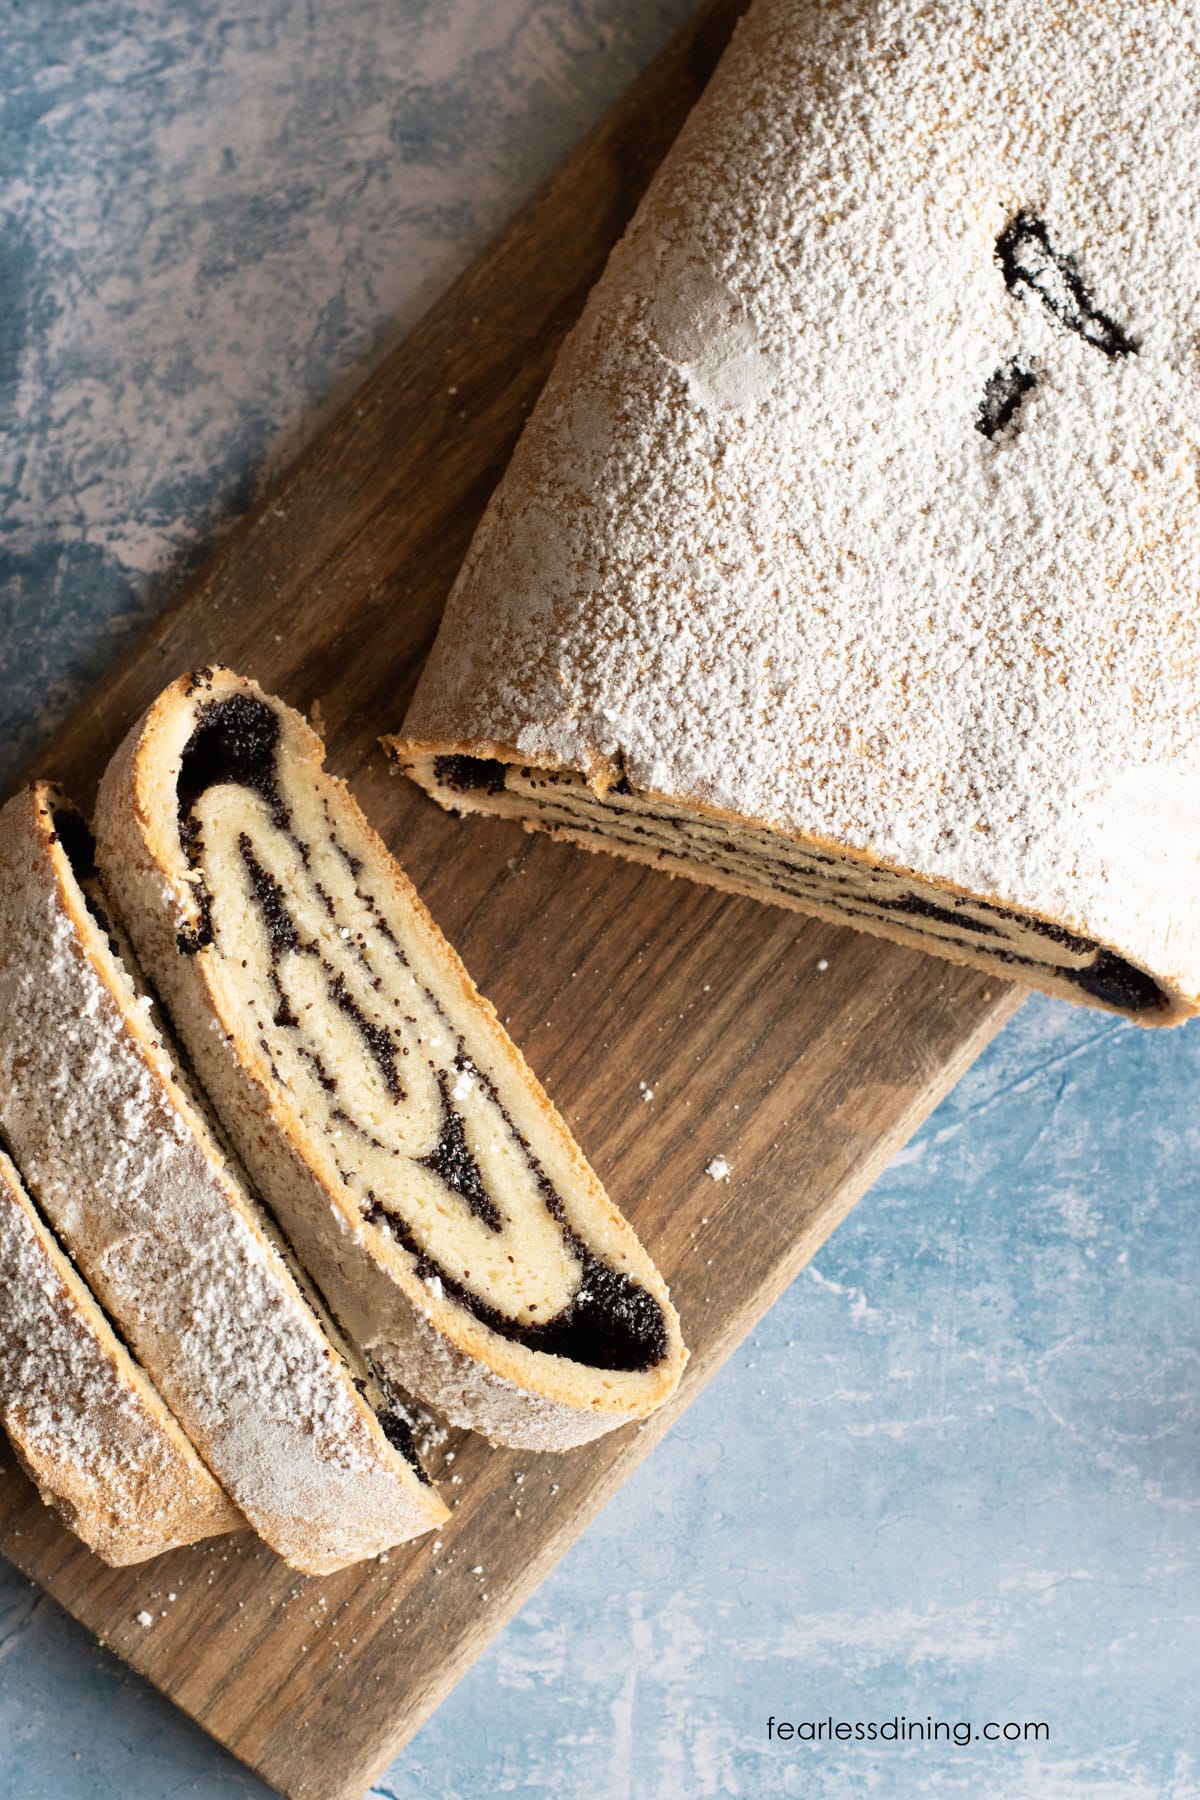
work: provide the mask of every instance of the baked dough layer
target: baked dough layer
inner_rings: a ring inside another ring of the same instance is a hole
[[[300,716],[230,671],[205,669],[172,685],[134,729],[104,778],[96,816],[99,863],[229,1134],[336,1314],[378,1367],[451,1420],[509,1444],[562,1449],[650,1412],[675,1389],[686,1355],[664,1282],[632,1231],[608,1199],[560,1119],[405,878],[341,784],[322,772],[323,746]]]
[[[837,857],[858,898],[833,910],[857,924],[865,869],[897,873],[923,905],[946,893],[998,910],[1028,946],[1035,920],[1063,934],[1006,972],[1156,1024],[1177,1022],[1200,1006],[1200,492],[1198,488],[1200,291],[1200,26],[1188,0],[1135,9],[1086,0],[1064,12],[1034,0],[981,0],[956,8],[903,0],[757,0],[569,337],[474,539],[394,753],[444,801],[494,804],[434,779],[433,757],[463,755],[509,766],[507,809],[565,830],[544,793],[517,800],[522,768],[578,777],[590,788],[588,841],[625,848],[630,811],[651,831],[672,806],[692,815],[679,870],[777,897],[797,846]],[[996,967],[982,932],[953,943],[932,914],[914,914],[923,943]],[[732,877],[708,839],[710,818],[739,827],[754,879]],[[1097,991],[1057,973],[1071,940],[1108,973]]]
[[[332,1346],[311,1300],[290,1270],[284,1245],[215,1136],[165,1035],[117,924],[94,885],[89,833],[60,791],[38,782],[0,811],[0,1119],[26,1180],[90,1287],[120,1329],[185,1432],[250,1523],[282,1558],[307,1573],[323,1574],[383,1551],[444,1521],[447,1510],[359,1390],[363,1379]]]
[[[950,960],[993,969],[999,976],[1130,1016],[1140,1023],[1170,1023],[1178,1005],[1147,972],[1053,922],[1022,914],[823,843],[814,843],[747,825],[744,821],[634,792],[626,781],[598,795],[580,775],[458,755],[430,755],[412,760],[408,772],[448,809],[478,811],[511,818],[591,850],[604,849],[655,868],[922,948]]]
[[[238,1529],[246,1523],[199,1458],[140,1367],[129,1354],[31,1200],[11,1159],[0,1149],[0,1421],[17,1456],[47,1504],[89,1548],[113,1567],[138,1563],[183,1545]]]

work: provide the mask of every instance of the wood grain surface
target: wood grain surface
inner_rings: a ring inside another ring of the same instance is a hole
[[[430,1539],[322,1581],[297,1577],[248,1535],[175,1553],[139,1570],[108,1571],[57,1525],[14,1466],[0,1474],[0,1550],[269,1782],[289,1795],[348,1800],[362,1793],[786,1285],[1020,1001],[1020,990],[913,952],[728,897],[485,820],[454,822],[385,766],[376,737],[398,724],[469,536],[564,333],[729,35],[738,0],[716,0],[635,86],[417,330],[389,358],[37,760],[89,804],[101,764],[136,714],[170,677],[207,660],[230,662],[324,721],[331,768],[345,776],[522,1045],[612,1193],[665,1270],[693,1356],[678,1401],[649,1422],[564,1457],[500,1451],[456,1433],[432,1464],[455,1511],[436,1551]],[[705,1167],[718,1154],[732,1164],[729,1182],[714,1184]]]

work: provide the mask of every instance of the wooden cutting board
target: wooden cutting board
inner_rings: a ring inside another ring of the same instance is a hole
[[[0,1550],[244,1761],[287,1795],[350,1800],[364,1791],[788,1283],[1018,1004],[1021,990],[884,943],[694,887],[488,821],[455,822],[386,768],[375,739],[398,724],[467,541],[556,350],[654,169],[711,71],[739,10],[738,0],[714,0],[378,371],[38,759],[88,805],[101,765],[133,718],[171,676],[208,660],[228,662],[323,719],[332,769],[345,775],[512,1031],[670,1281],[693,1357],[678,1400],[651,1421],[564,1457],[500,1451],[456,1433],[432,1463],[455,1510],[437,1551],[428,1540],[326,1580],[299,1578],[248,1535],[178,1552],[136,1571],[109,1571],[57,1525],[14,1466],[0,1474]],[[719,1185],[704,1171],[720,1155],[733,1172]]]

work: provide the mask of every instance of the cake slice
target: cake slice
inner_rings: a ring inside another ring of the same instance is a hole
[[[123,1345],[30,1199],[10,1158],[0,1148],[0,1421],[18,1458],[44,1500],[88,1547],[113,1567],[134,1564],[198,1540],[238,1529],[245,1523],[180,1430],[147,1377]]]
[[[756,0],[569,336],[477,531],[392,755],[444,807],[505,816],[575,843],[886,937],[1158,1027],[1200,1010],[1200,384],[1200,196],[1190,144],[1200,98],[1192,0],[1140,7],[991,0],[931,8],[921,0]]]
[[[99,866],[230,1136],[303,1260],[350,1333],[384,1372],[455,1422],[509,1445],[564,1449],[652,1411],[675,1389],[686,1355],[664,1282],[419,899],[340,781],[322,772],[323,746],[302,717],[231,671],[205,668],[167,688],[120,748],[102,782],[96,821]]]
[[[321,1574],[381,1551],[441,1522],[447,1516],[367,1367],[353,1367],[324,1330],[317,1298],[290,1267],[285,1246],[216,1136],[156,1020],[156,1009],[96,881],[88,829],[57,789],[36,783],[0,811],[0,1121],[28,1183],[87,1281],[218,1480],[265,1541],[298,1570]]]

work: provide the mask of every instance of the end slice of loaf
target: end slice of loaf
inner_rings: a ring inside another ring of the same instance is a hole
[[[95,880],[88,830],[57,789],[36,783],[0,811],[0,1119],[27,1181],[87,1280],[206,1462],[263,1539],[298,1570],[321,1574],[378,1553],[443,1521],[447,1512],[415,1464],[395,1446],[355,1383],[366,1384],[328,1341],[313,1305],[289,1269],[283,1245],[215,1136],[157,1023],[154,1006]]]
[[[301,716],[232,671],[206,669],[176,682],[155,703],[118,752],[102,783],[96,822],[99,865],[231,1138],[335,1312],[382,1370],[450,1418],[501,1443],[563,1449],[649,1413],[673,1392],[687,1356],[664,1282],[454,953],[342,783],[322,772],[323,746]]]
[[[138,1563],[183,1545],[238,1529],[246,1523],[199,1458],[140,1367],[133,1360],[35,1207],[11,1159],[0,1149],[0,1421],[20,1462],[47,1504],[89,1548],[113,1567]]]

